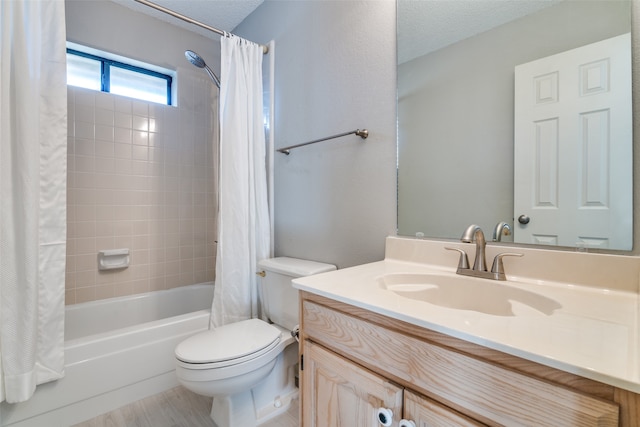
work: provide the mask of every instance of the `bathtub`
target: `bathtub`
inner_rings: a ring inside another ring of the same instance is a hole
[[[190,335],[207,329],[213,292],[212,282],[167,290],[78,304],[67,306],[65,314],[65,378],[38,386],[34,396],[26,402],[15,404],[2,403],[0,409],[2,426],[29,427],[56,426],[68,426],[91,418],[137,400],[169,389],[178,385],[174,370],[174,349],[176,345]]]

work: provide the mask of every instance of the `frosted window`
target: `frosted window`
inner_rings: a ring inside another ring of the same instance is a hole
[[[161,78],[122,68],[112,66],[110,70],[110,92],[116,94],[157,103],[167,103],[167,81]]]
[[[101,90],[101,62],[96,60],[76,55],[67,54],[67,84],[73,86],[96,90]]]
[[[142,66],[103,57],[93,53],[67,48],[67,85],[102,91],[155,103],[171,105],[171,90],[172,78],[169,74],[153,71]],[[105,53],[105,57],[111,55]]]

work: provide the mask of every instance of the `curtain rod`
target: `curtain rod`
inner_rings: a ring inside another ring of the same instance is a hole
[[[205,24],[169,9],[154,3],[147,0],[133,0],[135,1],[162,12],[184,21],[195,25],[220,35],[224,37],[226,33],[223,31]],[[262,44],[263,52],[264,54],[268,53],[268,47]]]

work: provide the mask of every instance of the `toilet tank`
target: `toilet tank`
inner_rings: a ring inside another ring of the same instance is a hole
[[[293,329],[298,323],[298,292],[291,284],[292,279],[335,270],[337,266],[318,262],[286,257],[277,257],[263,260],[258,263],[259,270],[264,271],[265,275],[260,279],[263,308],[270,321],[289,330]]]

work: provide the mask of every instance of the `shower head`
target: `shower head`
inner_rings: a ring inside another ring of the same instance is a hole
[[[186,50],[185,55],[186,59],[195,66],[199,68],[203,68],[208,74],[218,88],[220,88],[220,80],[206,64],[204,60],[195,52],[190,50]]]
[[[199,68],[204,68],[206,65],[205,61],[196,53],[195,52],[190,50],[186,50],[185,55],[186,59],[194,65]]]

